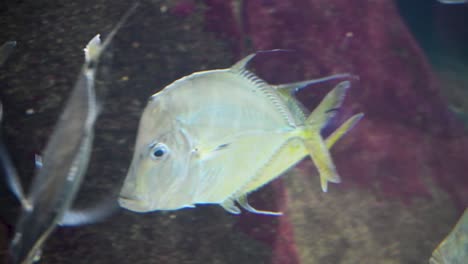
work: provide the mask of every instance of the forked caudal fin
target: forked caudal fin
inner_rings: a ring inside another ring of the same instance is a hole
[[[361,120],[364,115],[363,113],[360,113],[353,116],[348,119],[338,128],[327,137],[325,141],[326,147],[330,150],[336,142],[349,131]]]
[[[327,192],[327,183],[330,182],[338,183],[341,181],[331,157],[328,144],[324,140],[321,135],[321,131],[334,115],[336,111],[341,105],[344,99],[347,90],[350,86],[350,81],[345,81],[338,84],[333,90],[328,93],[322,101],[306,120],[305,128],[301,132],[304,144],[310,155],[319,173],[320,177],[321,187],[324,192]],[[331,146],[357,121],[349,123],[344,123],[347,125],[337,129],[337,133],[330,139]]]

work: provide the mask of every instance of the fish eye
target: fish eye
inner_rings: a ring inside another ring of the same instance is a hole
[[[156,143],[158,144],[151,144],[150,147],[150,155],[153,160],[159,160],[163,158],[168,155],[169,150],[167,146],[165,144],[161,143]]]

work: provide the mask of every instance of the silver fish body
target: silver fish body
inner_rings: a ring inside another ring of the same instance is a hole
[[[248,89],[252,86],[249,79],[238,78],[236,74],[226,70],[219,70],[194,74],[180,80],[169,86],[162,92],[152,98],[144,112],[140,125],[140,133],[136,146],[137,150],[144,149],[150,151],[159,144],[165,144],[168,152],[163,161],[156,164],[154,159],[140,159],[141,152],[135,152],[131,170],[139,170],[129,174],[130,177],[138,175],[153,175],[146,184],[138,184],[138,178],[128,178],[122,193],[133,192],[133,188],[153,188],[150,190],[140,190],[144,193],[159,193],[142,199],[151,203],[147,207],[156,207],[163,210],[190,207],[197,203],[222,203],[226,198],[226,193],[233,194],[246,179],[246,175],[253,175],[269,158],[261,152],[270,152],[279,147],[286,131],[291,131],[295,125],[293,117],[289,115],[287,109],[280,109],[284,112],[270,110],[275,107],[275,103],[284,108],[279,98],[275,98],[273,92],[270,97],[264,95],[265,91]],[[238,152],[242,156],[237,163],[231,152]],[[252,107],[239,108],[239,101]],[[242,173],[234,173],[242,163]],[[157,137],[146,131],[157,131]],[[180,186],[185,186],[184,192],[180,192]],[[258,147],[254,148],[254,142]]]
[[[100,39],[99,34],[89,41],[85,49],[85,61],[71,94],[48,141],[42,156],[43,166],[37,170],[26,199],[31,206],[29,208],[22,205],[22,210],[15,228],[14,236],[10,244],[10,257],[12,263],[29,264],[39,260],[41,249],[46,240],[57,225],[77,225],[94,222],[106,216],[108,212],[100,212],[93,210],[82,212],[72,212],[70,208],[80,187],[86,171],[91,154],[94,136],[94,127],[98,112],[98,104],[95,92],[95,75],[100,55],[110,42],[117,31],[137,6],[133,5],[109,34],[103,44]],[[109,209],[100,206],[95,209],[100,211]]]
[[[160,92],[152,96],[142,115],[133,158],[118,201],[122,207],[138,212],[145,212],[159,210],[172,210],[188,207],[193,207],[197,204],[219,204],[232,213],[240,213],[239,209],[234,205],[235,201],[248,210],[258,212],[249,206],[245,196],[278,176],[307,155],[307,149],[303,141],[313,142],[315,138],[320,138],[319,143],[325,146],[320,137],[320,131],[324,124],[309,122],[294,99],[280,92],[281,87],[271,86],[246,69],[245,66],[255,55],[250,55],[230,68],[217,70],[198,72],[182,78],[167,86]],[[321,168],[326,167],[324,189],[326,191],[326,181],[339,181],[329,156],[328,149],[318,148],[320,152],[319,158],[324,158]],[[333,105],[340,105],[347,87],[343,87],[329,102]],[[297,83],[303,85],[315,82],[311,81]],[[288,149],[277,159],[278,155],[283,149]],[[321,116],[329,116],[324,112]],[[263,212],[269,214],[274,212]]]

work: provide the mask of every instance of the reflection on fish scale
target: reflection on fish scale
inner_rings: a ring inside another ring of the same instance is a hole
[[[137,212],[146,212],[158,210],[174,210],[199,204],[219,204],[227,211],[234,214],[241,213],[235,202],[247,210],[255,213],[275,215],[279,213],[256,210],[248,204],[246,196],[279,176],[306,156],[310,155],[319,172],[322,189],[327,192],[327,182],[340,182],[328,149],[361,119],[362,114],[355,115],[333,133],[328,141],[322,139],[321,132],[340,106],[350,85],[349,81],[341,82],[328,94],[314,111],[307,117],[303,106],[294,97],[294,92],[315,83],[334,79],[353,78],[348,74],[339,74],[319,79],[273,86],[267,83],[245,68],[255,54],[251,54],[227,69],[197,72],[173,82],[151,98],[143,113],[140,123],[134,155],[128,173],[121,191],[119,202],[122,207]],[[155,142],[163,143],[168,149],[163,159],[153,160],[146,149]],[[178,134],[183,134],[184,141],[176,140]]]

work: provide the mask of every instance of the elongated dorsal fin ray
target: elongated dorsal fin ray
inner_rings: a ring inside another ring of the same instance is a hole
[[[246,68],[247,64],[258,54],[256,53],[254,53],[247,56],[234,64],[230,69],[235,72],[243,72]]]
[[[279,216],[283,214],[282,212],[266,211],[254,209],[248,202],[247,195],[244,194],[237,197],[237,201],[240,206],[246,210],[252,213],[266,215]]]
[[[226,211],[232,214],[236,214],[237,215],[241,213],[241,210],[235,205],[234,200],[233,200],[230,198],[224,201],[224,202],[220,204]]]
[[[245,57],[239,61],[234,64],[230,69],[233,71],[237,72],[241,72],[245,70],[247,68],[246,67],[255,56],[262,53],[284,52],[290,52],[294,50],[282,49],[273,49],[271,50],[261,50],[251,54]]]
[[[350,81],[344,81],[336,85],[334,89],[328,93],[307,119],[306,122],[308,125],[317,126],[317,130],[320,131],[324,127],[325,127],[329,120],[334,116],[336,111],[341,105],[343,101],[347,91],[350,86]]]
[[[281,90],[279,91],[285,90],[289,93],[292,94],[310,85],[316,84],[333,80],[351,78],[357,78],[356,76],[348,73],[339,73],[341,74],[336,74],[328,76],[321,78],[302,81],[290,83],[281,84],[272,86],[276,89]]]
[[[100,34],[97,34],[88,44],[84,49],[85,53],[85,60],[87,64],[99,59],[99,57],[109,44],[115,35],[119,30],[125,23],[139,5],[139,2],[135,2],[126,12],[122,18],[118,22],[107,36],[101,45]]]

